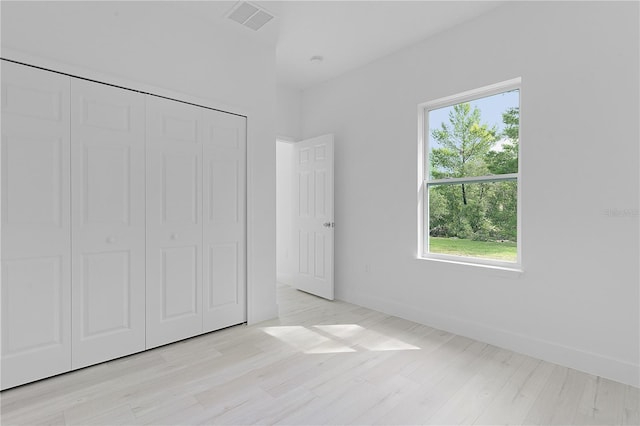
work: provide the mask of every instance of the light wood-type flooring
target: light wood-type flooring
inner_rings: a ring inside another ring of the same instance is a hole
[[[190,424],[278,424],[301,425],[326,424],[603,424],[640,424],[639,410],[640,394],[638,389],[459,336],[343,302],[329,302],[284,286],[278,286],[280,319],[249,326],[238,326],[6,391],[1,394],[2,424],[148,424],[167,425]]]

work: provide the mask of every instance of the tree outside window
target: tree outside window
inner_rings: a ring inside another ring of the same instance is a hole
[[[426,138],[425,202],[424,251],[427,256],[433,255],[454,256],[500,263],[518,263],[518,196],[520,125],[519,89],[513,88],[499,93],[467,100],[433,108],[425,105]]]

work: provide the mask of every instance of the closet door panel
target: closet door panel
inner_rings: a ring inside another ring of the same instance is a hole
[[[147,103],[147,348],[155,347],[202,333],[202,129],[201,108],[148,95]]]
[[[68,77],[2,61],[2,208],[1,213],[2,231],[1,242],[2,264],[1,288],[2,312],[2,389],[68,371],[71,367],[71,303],[69,192],[69,81]]]
[[[145,130],[144,95],[115,87],[72,79],[72,214],[73,336],[73,368],[78,368],[144,350],[145,346],[145,157],[144,152]]]
[[[204,183],[204,272],[204,331],[210,331],[241,323],[246,321],[246,216],[245,212],[246,186],[246,118],[211,110],[204,110],[204,126],[205,130],[203,151]]]
[[[162,255],[162,293],[163,297],[161,321],[168,321],[197,316],[199,310],[197,305],[198,283],[199,278],[198,269],[198,245],[175,247],[165,247],[161,249]]]

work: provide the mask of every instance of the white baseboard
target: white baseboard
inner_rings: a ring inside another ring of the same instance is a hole
[[[443,314],[423,311],[397,302],[366,295],[359,295],[355,297],[343,297],[342,300],[398,317],[494,345],[546,361],[640,388],[640,364],[636,364],[549,341],[493,327]]]

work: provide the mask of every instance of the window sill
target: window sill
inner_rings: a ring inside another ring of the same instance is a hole
[[[464,267],[479,268],[496,275],[508,278],[519,278],[524,272],[520,265],[514,264],[514,266],[509,266],[485,264],[476,262],[456,259],[435,257],[419,257],[416,259],[426,261],[451,264]]]

